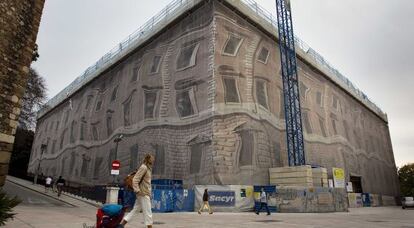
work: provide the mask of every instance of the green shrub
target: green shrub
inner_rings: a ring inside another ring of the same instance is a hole
[[[18,205],[21,201],[16,197],[11,198],[9,197],[3,192],[2,192],[0,188],[0,226],[6,225],[5,224],[5,222],[10,219],[14,219],[13,218],[15,214],[13,213],[12,212],[12,208]]]

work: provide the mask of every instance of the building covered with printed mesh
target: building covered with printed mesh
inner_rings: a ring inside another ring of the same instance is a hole
[[[287,166],[286,139],[280,57],[274,18],[250,0],[237,1],[227,0],[185,0],[173,2],[149,24],[145,26],[99,61],[83,75],[49,102],[47,107],[39,112],[38,123],[28,172],[65,177],[68,181],[84,185],[101,185],[112,181],[110,174],[111,162],[117,158],[121,163],[120,176],[124,176],[136,168],[146,153],[154,153],[156,160],[153,170],[153,179],[182,179],[187,186],[198,184],[269,184],[269,168]],[[364,192],[395,196],[399,194],[396,170],[386,115],[370,101],[345,78],[332,68],[315,52],[298,40],[297,50],[300,93],[307,164],[325,167],[329,170],[333,167],[344,168],[347,181],[358,180]],[[116,147],[114,139],[122,134],[123,138]],[[36,170],[41,160],[41,170]]]

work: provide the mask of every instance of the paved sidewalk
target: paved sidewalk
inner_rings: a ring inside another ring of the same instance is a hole
[[[202,228],[220,227],[221,228],[248,228],[252,227],[269,228],[279,227],[296,228],[330,228],[334,227],[345,228],[364,228],[368,227],[383,228],[414,228],[414,209],[404,210],[399,207],[377,207],[373,208],[358,208],[352,209],[348,212],[334,213],[274,213],[267,217],[265,213],[258,215],[252,213],[215,213],[211,215],[205,213],[199,216],[196,212],[180,213],[156,213],[153,215],[154,221],[154,227],[189,228],[193,227]],[[13,212],[17,213],[14,220],[8,222],[6,227],[15,228],[57,228],[61,227],[74,228],[89,228],[94,227],[95,221],[96,207],[84,200],[81,201],[74,197],[64,195],[58,199],[75,206],[35,205],[18,205]],[[49,195],[52,197],[57,198],[56,194],[44,194],[44,188],[16,178],[8,177],[8,181],[25,186],[27,191],[37,191],[34,193],[40,196]],[[145,227],[142,222],[143,220],[141,213],[125,228],[134,227]]]
[[[334,227],[343,228],[414,228],[414,210],[403,210],[397,207],[383,207],[381,208],[365,208],[351,209],[349,213],[330,213],[308,214],[285,214],[275,213],[269,216],[264,214],[256,215],[253,213],[215,213],[211,215],[206,213],[199,216],[196,212],[186,213],[178,213],[154,214],[154,227],[173,228],[210,228],[214,227],[223,228],[250,228],[254,227],[267,228],[283,227],[292,228],[330,228]],[[28,227],[45,228],[55,228],[59,227],[78,228],[94,227],[95,223],[95,211],[82,208],[58,208],[53,210],[46,208],[40,208],[16,207],[17,216],[15,220],[7,223],[6,227],[15,228],[24,228]],[[142,214],[125,227],[145,227],[142,222],[143,221]]]
[[[24,187],[43,195],[54,198],[56,200],[58,200],[73,206],[81,207],[88,206],[88,207],[92,206],[96,208],[97,208],[103,205],[102,204],[98,202],[94,201],[84,198],[71,194],[64,192],[63,191],[60,197],[57,196],[57,193],[50,190],[46,193],[45,191],[45,187],[42,185],[36,185],[29,181],[18,178],[11,176],[7,176],[7,181],[9,181],[20,186]]]

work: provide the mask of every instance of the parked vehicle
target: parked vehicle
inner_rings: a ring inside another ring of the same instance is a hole
[[[414,207],[414,197],[403,197],[402,202],[402,209],[408,208],[410,207]]]

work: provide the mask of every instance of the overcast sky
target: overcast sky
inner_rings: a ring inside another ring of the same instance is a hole
[[[398,166],[414,161],[414,105],[410,102],[414,97],[414,44],[414,1],[407,0],[291,0],[295,33],[323,56],[363,91],[388,114],[389,123],[396,162]],[[108,51],[167,5],[172,0],[143,1],[139,0],[55,0],[46,1],[37,41],[40,57],[33,65],[46,80],[49,98],[54,96]],[[275,0],[257,0],[257,2],[271,12],[275,12]]]

